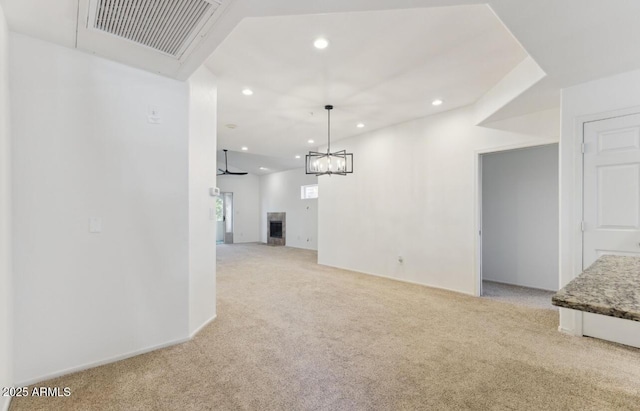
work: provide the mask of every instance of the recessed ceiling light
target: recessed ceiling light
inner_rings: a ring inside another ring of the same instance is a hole
[[[432,102],[432,105],[437,106],[439,106],[443,104],[443,100],[439,99],[437,99]]]
[[[324,49],[328,47],[329,43],[325,38],[319,38],[314,41],[314,47],[318,49]]]
[[[314,140],[313,139],[309,139],[308,142],[310,144],[314,143]]]
[[[230,129],[234,129],[238,127],[237,126],[236,124],[228,123],[230,124],[226,124],[225,126]]]
[[[254,94],[252,90],[248,88],[246,88],[242,90],[242,94],[244,94],[246,96],[250,96]]]
[[[296,160],[297,159],[300,159],[302,157],[299,155],[295,155]]]
[[[268,168],[264,167],[259,167],[260,170],[264,171],[268,171]]]
[[[242,147],[241,148],[242,151],[247,151],[248,149],[248,147],[244,146]]]
[[[364,123],[359,123],[355,126],[358,128],[362,128],[365,127]]]

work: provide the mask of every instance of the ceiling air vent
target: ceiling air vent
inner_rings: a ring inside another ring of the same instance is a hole
[[[222,3],[211,0],[92,0],[89,12],[89,27],[99,30],[156,50],[179,59],[196,37],[208,20],[216,11]]]

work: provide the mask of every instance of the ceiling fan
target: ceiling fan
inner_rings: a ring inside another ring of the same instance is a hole
[[[218,176],[223,175],[246,175],[249,173],[245,172],[234,172],[228,171],[227,156],[227,149],[224,149],[225,159],[225,169],[223,170],[220,168],[218,169],[219,173],[217,173]]]

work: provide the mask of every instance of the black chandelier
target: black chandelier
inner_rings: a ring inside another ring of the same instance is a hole
[[[325,108],[328,113],[328,137],[327,152],[323,153],[311,151],[306,156],[306,174],[313,174],[317,176],[324,175],[344,175],[353,173],[353,154],[342,150],[337,152],[331,153],[330,148],[330,111],[334,107],[331,105],[326,105]]]

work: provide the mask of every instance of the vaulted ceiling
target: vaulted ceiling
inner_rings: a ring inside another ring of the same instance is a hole
[[[332,141],[473,103],[525,59],[527,54],[486,5],[254,18],[243,19],[205,63],[218,77],[219,118],[218,141],[220,147],[237,150],[243,146],[260,154],[293,158],[327,141],[327,113],[323,108],[327,103],[335,106],[331,113]],[[319,51],[313,44],[317,37],[326,38],[330,46]],[[441,106],[431,105],[436,98],[445,101]],[[247,88],[254,92],[250,97],[242,94]]]
[[[559,89],[598,78],[640,68],[640,48],[636,45],[640,34],[640,2],[633,0],[326,0],[321,2],[292,0],[222,0],[219,5],[212,0],[179,0],[184,10],[212,3],[211,13],[199,25],[177,56],[167,54],[96,29],[91,24],[99,0],[0,0],[12,30],[182,80],[204,63],[220,77],[220,143],[235,151],[245,144],[252,154],[294,156],[308,149],[307,138],[324,138],[323,104],[334,103],[335,137],[343,137],[363,132],[353,123],[363,122],[367,130],[445,110],[475,101],[528,54],[545,74],[488,114],[488,120],[497,120],[559,106]],[[316,35],[329,38],[330,47],[319,52],[310,46]],[[250,99],[238,93],[244,86],[256,89]],[[129,0],[108,0],[101,4],[134,4]],[[438,109],[429,104],[436,97],[446,101]],[[233,122],[235,129],[224,127]]]

